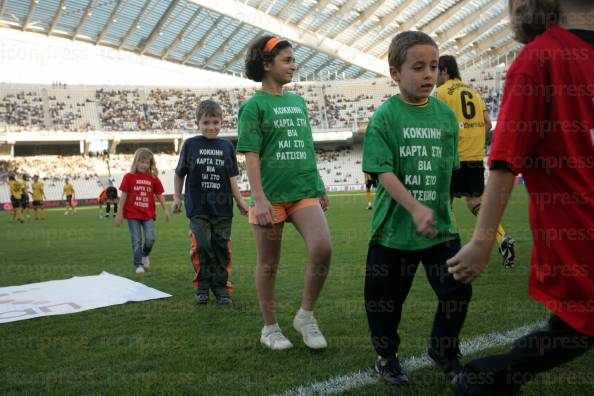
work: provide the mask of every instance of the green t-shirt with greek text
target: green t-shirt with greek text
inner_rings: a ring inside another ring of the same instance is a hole
[[[271,204],[321,197],[325,194],[325,188],[318,172],[312,134],[305,102],[301,96],[286,92],[282,95],[276,95],[258,90],[255,95],[243,104],[239,111],[237,152],[257,152],[260,157],[260,170],[263,189]]]
[[[377,244],[394,249],[409,250],[423,249],[456,238],[458,233],[452,215],[450,203],[450,186],[452,170],[459,167],[458,152],[458,127],[455,115],[449,107],[431,96],[425,106],[416,106],[405,103],[399,96],[393,96],[381,105],[370,119],[365,136],[363,154],[363,171],[372,174],[393,173],[417,201],[432,209],[436,224],[437,238],[430,239],[418,233],[411,214],[393,199],[386,189],[379,183],[375,201],[370,244]]]

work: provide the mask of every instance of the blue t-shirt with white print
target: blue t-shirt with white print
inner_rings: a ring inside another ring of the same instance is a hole
[[[220,138],[208,139],[203,136],[197,136],[186,140],[183,146],[175,173],[181,177],[186,177],[185,184],[185,205],[187,218],[191,218],[198,215],[213,217],[233,217],[233,197],[230,182],[230,178],[238,175],[237,161],[233,145],[228,141]]]

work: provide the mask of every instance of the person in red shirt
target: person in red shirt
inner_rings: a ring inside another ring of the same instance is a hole
[[[163,194],[164,190],[161,182],[157,176],[158,172],[153,154],[148,148],[139,148],[135,153],[130,172],[125,175],[120,186],[121,195],[119,203],[119,208],[115,221],[116,226],[122,225],[123,219],[127,219],[131,237],[132,249],[136,273],[144,273],[150,266],[149,256],[155,241],[155,229],[154,222],[156,218],[155,203],[155,195],[161,204],[166,221],[169,222],[170,217]],[[142,241],[144,235],[144,244]]]
[[[486,188],[485,200],[471,241],[447,262],[455,279],[468,283],[477,278],[487,265],[499,222],[512,191],[515,175],[522,172],[529,195],[530,223],[534,241],[528,285],[529,294],[553,312],[546,328],[535,331],[517,340],[509,353],[470,361],[452,382],[455,395],[513,395],[537,373],[570,361],[594,345],[594,265],[590,255],[594,238],[594,78],[594,4],[590,1],[579,0],[526,2],[510,0],[511,23],[518,41],[527,43],[511,66],[506,77],[502,107],[489,159],[491,172]],[[546,20],[550,21],[540,27],[537,22]]]

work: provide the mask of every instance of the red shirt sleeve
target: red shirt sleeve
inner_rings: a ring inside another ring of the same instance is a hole
[[[531,45],[523,48],[511,66],[507,74],[504,87],[502,104],[495,131],[489,159],[489,167],[492,167],[494,162],[508,164],[510,170],[515,173],[521,173],[528,167],[534,167],[534,160],[548,128],[549,114],[545,114],[550,107],[551,95],[554,91],[550,79],[549,62],[544,61],[551,50],[547,46],[537,45]]]
[[[164,190],[163,186],[159,178],[158,177],[154,177],[153,182],[153,192],[156,196],[157,195],[163,194]]]
[[[120,185],[119,189],[120,191],[128,193],[130,188],[131,180],[130,181],[131,175],[131,174],[127,173],[129,174],[125,174]]]
[[[513,173],[521,173],[526,166],[530,166],[531,158],[535,157],[544,132],[546,128],[544,111],[547,107],[546,101],[547,87],[544,83],[539,82],[523,73],[507,76],[501,110],[498,120],[489,157],[489,167],[492,168],[494,162],[506,162]]]

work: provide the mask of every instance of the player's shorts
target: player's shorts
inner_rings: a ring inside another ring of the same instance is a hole
[[[484,179],[484,174],[485,170],[483,161],[464,161],[460,163],[460,168],[453,171],[450,192],[453,197],[479,197],[483,195],[485,182]]]
[[[35,200],[32,201],[32,206],[35,208],[39,208],[43,207],[43,201]]]
[[[23,196],[21,199],[21,207],[23,208],[27,208],[29,205],[29,197],[27,196]]]
[[[366,189],[369,190],[372,188],[377,188],[377,179],[374,178],[369,180],[366,183]]]
[[[118,198],[117,191],[117,190],[112,191],[114,192],[107,191],[106,198],[108,201],[111,200],[116,200]]]
[[[66,195],[66,200],[69,205],[73,204],[72,203],[71,200],[72,202],[72,195]]]
[[[273,211],[273,223],[275,224],[282,223],[286,221],[290,221],[291,216],[298,211],[304,208],[317,205],[320,205],[320,198],[306,198],[298,201],[285,202],[272,205]],[[255,206],[250,206],[248,213],[248,220],[250,224],[258,224],[255,212]]]
[[[13,208],[16,209],[21,207],[21,200],[20,198],[16,198],[12,196],[11,197],[11,203]]]

